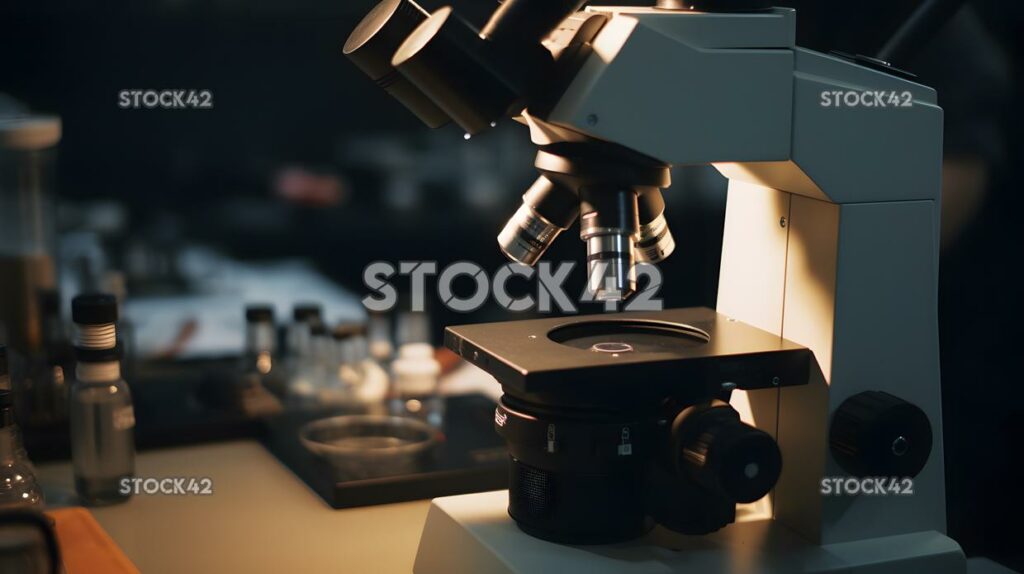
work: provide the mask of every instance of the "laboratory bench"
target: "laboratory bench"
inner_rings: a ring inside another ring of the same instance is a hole
[[[136,456],[136,477],[209,479],[210,494],[199,488],[183,494],[137,494],[123,504],[90,509],[95,518],[143,573],[216,572],[340,572],[411,573],[419,539],[429,506],[429,500],[335,510],[254,439],[144,451]],[[38,470],[50,508],[75,504],[71,462],[40,464]]]

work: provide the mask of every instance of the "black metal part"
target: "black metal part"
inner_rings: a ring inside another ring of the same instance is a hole
[[[933,439],[930,421],[924,411],[915,405],[888,393],[880,391],[866,391],[846,399],[833,414],[830,432],[830,445],[832,454],[841,467],[852,475],[860,477],[914,477],[923,469],[930,455]]]
[[[589,185],[621,187],[656,187],[663,188],[671,185],[671,175],[669,166],[627,149],[613,144],[587,143],[562,143],[545,146],[538,150],[535,160],[535,167],[547,177],[563,182],[574,189]]]
[[[9,374],[9,361],[7,348],[4,344],[0,344],[0,377],[5,376]]]
[[[628,413],[606,414],[547,409],[543,406],[523,403],[505,395],[495,411],[495,429],[507,442],[511,462],[509,512],[521,529],[536,537],[557,542],[575,544],[600,544],[624,541],[641,535],[654,524],[646,515],[643,491],[645,467],[653,452],[660,421],[655,414]]]
[[[465,359],[496,377],[501,382],[506,393],[535,403],[569,405],[578,408],[613,406],[618,409],[668,397],[690,398],[715,396],[723,382],[732,382],[740,389],[749,390],[807,384],[812,356],[811,350],[770,333],[731,319],[708,308],[688,308],[649,312],[638,312],[480,324],[447,327],[444,344]],[[566,328],[607,329],[609,325],[649,333],[651,329],[700,331],[708,342],[695,345],[671,345],[658,351],[607,353],[575,348],[551,338]]]
[[[429,127],[436,128],[446,124],[451,120],[431,99],[397,71],[391,64],[391,60],[399,46],[418,25],[427,19],[428,14],[412,0],[383,0],[363,18],[347,39],[343,49],[345,55],[381,88],[404,105]]]
[[[588,186],[580,187],[580,216],[589,220],[588,227],[614,229],[618,229],[635,233],[639,229],[639,224],[636,192],[632,188]]]
[[[735,521],[736,504],[717,491],[709,491],[692,483],[692,479],[687,476],[681,476],[671,465],[659,460],[653,460],[645,482],[645,503],[648,513],[655,522],[673,531],[688,535],[704,535],[718,530]]]
[[[508,486],[508,454],[500,438],[488,430],[493,424],[495,402],[481,394],[445,397],[445,421],[442,430],[444,440],[414,473],[338,481],[328,463],[308,451],[300,442],[299,429],[310,420],[345,413],[339,410],[286,414],[268,421],[263,444],[333,508],[340,509],[502,489]]]

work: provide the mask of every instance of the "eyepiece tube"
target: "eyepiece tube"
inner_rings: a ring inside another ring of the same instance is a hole
[[[481,36],[490,40],[499,42],[540,43],[560,23],[566,18],[579,10],[584,5],[584,0],[505,0],[495,11],[481,32]]]
[[[400,74],[391,63],[394,53],[416,27],[428,18],[428,14],[412,0],[383,0],[363,18],[347,39],[342,52],[379,86],[404,105],[429,127],[437,128],[450,122],[450,117],[412,82]]]
[[[519,87],[508,83],[500,72],[501,66],[492,46],[480,37],[479,32],[448,5],[435,11],[415,29],[395,51],[391,64],[471,136],[489,128],[509,112],[521,110],[517,105],[521,91]]]
[[[573,224],[578,214],[579,202],[576,192],[565,186],[554,182],[541,175],[523,196],[523,203],[498,235],[498,242],[501,249],[511,260],[530,266],[534,265],[559,235],[563,231]]]
[[[599,301],[613,301],[626,300],[636,289],[636,277],[634,265],[634,239],[638,232],[639,225],[637,201],[637,193],[631,189],[597,189],[584,187],[580,192],[580,213],[581,239],[587,243],[588,289]]]
[[[664,215],[665,205],[661,190],[656,187],[647,187],[639,189],[638,200],[639,234],[634,247],[636,261],[650,263],[657,263],[669,257],[673,252],[676,246],[673,236]]]

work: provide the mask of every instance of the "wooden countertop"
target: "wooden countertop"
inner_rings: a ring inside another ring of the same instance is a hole
[[[142,452],[137,456],[136,473],[139,478],[181,477],[212,480],[212,495],[141,494],[120,505],[91,509],[97,520],[143,573],[211,572],[339,572],[410,573],[429,504],[428,500],[343,510],[332,509],[256,441],[233,442]],[[41,465],[38,470],[50,506],[74,504],[73,480],[70,463]]]

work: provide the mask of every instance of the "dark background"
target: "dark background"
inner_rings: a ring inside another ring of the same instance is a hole
[[[502,135],[483,136],[484,168],[500,175],[493,199],[482,206],[465,202],[459,194],[459,162],[465,159],[460,131],[450,126],[433,135],[343,59],[340,45],[373,1],[133,1],[93,4],[82,2],[20,2],[0,8],[0,90],[38,110],[59,114],[65,124],[58,173],[60,197],[69,202],[112,197],[128,205],[131,234],[171,234],[207,243],[243,259],[306,255],[325,273],[360,293],[362,268],[371,260],[470,260],[492,268],[504,262],[491,239],[519,202],[519,196],[534,176],[525,130],[515,125],[501,127],[522,142],[511,153]],[[1019,373],[1021,302],[1021,198],[1013,169],[1022,164],[1021,113],[1022,2],[973,1],[910,61],[894,62],[937,88],[946,116],[947,176],[967,165],[967,182],[946,179],[944,222],[957,221],[946,227],[941,266],[940,305],[950,531],[970,554],[988,555],[1024,570],[1017,538],[1023,533],[1020,458],[1024,441],[1024,381]],[[680,251],[664,267],[668,289],[662,293],[668,306],[714,305],[724,204],[724,184],[700,169],[675,169],[675,185],[666,194]],[[801,46],[873,55],[918,2],[879,0],[855,2],[779,1],[798,9],[798,40]],[[383,170],[352,159],[369,134],[399,140],[413,159],[439,146],[452,153],[428,156],[443,175],[425,184],[426,196],[415,209],[395,210],[382,200]],[[340,178],[346,190],[346,200],[323,209],[297,205],[275,196],[274,177],[282,168],[295,167]],[[122,110],[116,104],[119,90],[185,88],[210,90],[215,98],[213,110]],[[471,21],[482,22],[495,6],[488,0],[454,2]],[[564,238],[553,250],[554,259],[582,259],[582,245]],[[465,320],[434,310],[437,324]]]

